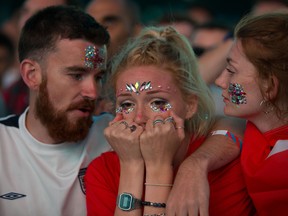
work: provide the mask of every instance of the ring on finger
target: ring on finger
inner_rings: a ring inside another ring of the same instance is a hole
[[[165,123],[168,122],[175,123],[174,118],[171,116],[167,117],[164,121]]]
[[[159,123],[163,124],[164,122],[164,121],[160,119],[157,119],[153,121],[153,126],[154,126]]]
[[[127,129],[129,126],[127,122],[125,121],[121,121],[120,124],[124,124],[125,125],[125,129]]]
[[[138,128],[134,125],[133,125],[129,126],[129,127],[131,131],[132,132],[133,132]]]

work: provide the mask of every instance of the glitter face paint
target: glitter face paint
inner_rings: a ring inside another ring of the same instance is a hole
[[[106,66],[106,47],[104,46],[100,48],[95,47],[95,46],[90,45],[86,47],[85,52],[85,58],[84,63],[86,67],[92,69],[105,68]]]
[[[134,111],[134,106],[130,107],[126,109],[121,106],[120,105],[117,109],[116,107],[116,113],[121,113],[128,114]]]
[[[142,92],[147,90],[151,90],[152,88],[151,82],[150,81],[141,83],[137,81],[135,84],[126,84],[126,91],[135,93],[138,95]],[[152,102],[149,107],[155,112],[165,112],[171,109],[172,107],[172,105],[166,101],[164,100],[157,100],[153,102]],[[127,105],[123,104],[116,108],[116,113],[121,113],[128,114],[134,111],[135,107],[135,105],[130,104],[129,107],[124,107]],[[158,84],[158,88],[162,88],[162,86]],[[168,86],[167,89],[170,90],[170,86]],[[124,90],[120,89],[120,93],[121,92]]]
[[[143,82],[141,85],[140,82],[136,82],[135,84],[126,84],[126,91],[133,92],[135,92],[138,96],[140,93],[141,92],[145,90],[150,90],[152,89],[151,82],[149,81],[147,82]]]
[[[228,93],[229,93],[231,98],[231,102],[237,105],[243,104],[247,104],[246,92],[245,94],[243,87],[239,84],[235,83],[231,83],[229,84]]]
[[[172,108],[172,105],[170,103],[166,102],[166,103],[162,105],[156,104],[154,101],[150,106],[150,109],[151,107],[152,111],[157,112],[166,112]],[[135,107],[133,104],[131,107],[127,108],[125,108],[120,105],[117,109],[116,107],[116,113],[121,113],[128,114],[134,111]]]
[[[151,109],[155,112],[166,112],[172,108],[172,105],[171,104],[167,102],[166,104],[165,102],[165,104],[161,106],[160,104],[160,106],[155,103],[152,103],[150,106]]]

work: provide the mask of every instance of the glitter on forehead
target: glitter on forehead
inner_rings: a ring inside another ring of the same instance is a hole
[[[136,82],[135,84],[126,84],[126,91],[133,92],[135,92],[138,96],[140,93],[141,92],[146,90],[150,90],[152,89],[151,82],[149,81],[147,82],[143,82],[141,85],[140,82]]]
[[[89,45],[85,50],[85,66],[91,69],[96,69],[98,68],[105,67],[105,62],[106,52],[105,48],[101,47],[101,48],[94,47],[96,46]]]
[[[247,104],[247,102],[246,93],[245,93],[243,88],[240,84],[234,83],[230,83],[229,86],[228,93],[230,94],[231,98],[231,102],[237,105],[242,104]]]

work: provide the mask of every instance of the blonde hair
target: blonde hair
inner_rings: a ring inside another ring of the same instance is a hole
[[[214,119],[214,104],[209,89],[202,79],[198,70],[197,61],[190,44],[186,38],[180,34],[172,27],[148,27],[143,29],[139,36],[133,40],[128,42],[126,46],[122,50],[112,61],[112,65],[111,70],[112,74],[111,79],[112,85],[115,91],[115,85],[117,78],[121,72],[130,67],[136,66],[151,65],[163,68],[173,76],[176,84],[180,90],[185,101],[192,96],[196,96],[198,105],[196,114],[190,119],[185,120],[185,130],[190,133],[193,133],[195,138],[206,134],[210,129]]]

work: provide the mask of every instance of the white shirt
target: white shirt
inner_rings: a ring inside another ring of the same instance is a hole
[[[10,116],[6,119],[1,119],[0,124],[0,216],[7,216],[82,216],[86,215],[85,190],[83,179],[88,164],[96,157],[110,148],[103,134],[103,130],[111,119],[111,115],[103,115],[96,118],[86,139],[80,142],[75,143],[47,144],[42,143],[37,140],[30,134],[25,126],[25,119],[28,108],[19,118],[16,116]]]

